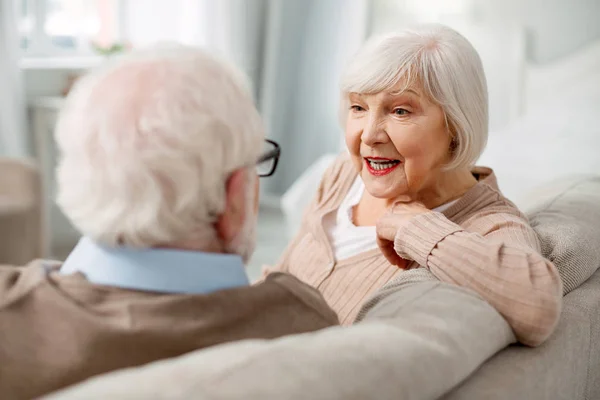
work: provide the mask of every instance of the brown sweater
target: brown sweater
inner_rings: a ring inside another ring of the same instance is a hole
[[[460,199],[442,213],[433,212],[416,216],[396,236],[395,249],[403,258],[414,261],[410,267],[426,267],[440,280],[469,288],[478,293],[499,311],[512,327],[518,340],[525,344],[538,345],[552,333],[560,315],[562,296],[561,282],[555,266],[539,254],[540,246],[537,236],[522,213],[500,193],[493,172],[487,168],[474,168],[474,176],[480,181]],[[274,268],[267,267],[266,272],[278,271],[289,272],[319,290],[333,309],[337,312],[343,324],[352,324],[364,300],[404,271],[391,265],[377,249],[342,260],[336,260],[322,222],[325,215],[338,209],[358,174],[346,154],[342,155],[325,173],[315,199],[307,209],[299,232],[290,244]]]
[[[0,399],[22,399],[35,397],[66,386],[97,374],[121,368],[136,366],[156,360],[177,356],[193,350],[226,342],[249,338],[274,338],[284,335],[311,331],[337,324],[337,317],[317,291],[287,274],[277,274],[257,285],[219,291],[204,295],[176,295],[137,291],[94,285],[88,282],[82,274],[62,275],[57,273],[58,265],[47,266],[38,261],[24,267],[12,267],[0,266]]]

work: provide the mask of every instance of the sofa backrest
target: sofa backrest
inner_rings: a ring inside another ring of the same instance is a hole
[[[568,186],[556,183],[562,189],[551,196],[545,194],[546,200],[527,214],[531,224],[539,236],[542,249],[542,254],[556,265],[563,281],[565,295],[579,286],[591,276],[600,266],[600,176],[573,178]]]

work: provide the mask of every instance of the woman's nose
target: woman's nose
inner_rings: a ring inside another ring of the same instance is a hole
[[[368,118],[368,120],[363,129],[361,136],[361,141],[368,146],[372,146],[378,144],[385,143],[390,140],[385,130],[385,126],[384,122],[380,118],[374,117]]]

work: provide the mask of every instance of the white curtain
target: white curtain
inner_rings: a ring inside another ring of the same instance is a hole
[[[314,162],[324,154],[341,151],[343,140],[338,118],[339,104],[339,79],[342,68],[351,55],[360,47],[366,36],[369,19],[368,0],[270,0],[268,4],[268,21],[265,34],[265,48],[262,78],[258,89],[261,111],[264,117],[268,135],[282,144],[282,156],[277,174],[265,182],[265,194],[280,195]]]
[[[338,85],[340,72],[349,55],[356,51],[365,38],[370,6],[368,0],[217,0],[126,0],[125,12],[129,27],[126,36],[136,44],[142,45],[161,39],[168,39],[209,48],[231,60],[244,70],[252,81],[254,95],[265,121],[268,136],[280,142],[283,149],[278,171],[274,177],[264,181],[263,190],[264,197],[281,195],[303,171],[323,154],[341,151],[342,139],[338,121]],[[159,33],[155,26],[162,26]]]
[[[267,18],[267,0],[122,0],[121,16],[124,21],[123,37],[135,47],[145,47],[160,42],[177,42],[207,48],[227,58],[242,68],[251,79],[253,84],[259,83],[263,56],[264,28]]]
[[[202,44],[223,55],[243,69],[250,79],[253,86],[253,92],[257,98],[262,75],[265,36],[266,32],[265,26],[267,22],[269,7],[268,0],[202,0],[195,3],[200,9],[203,18],[198,22],[199,30],[196,34]]]
[[[2,0],[0,4],[0,155],[4,156],[21,157],[27,155],[27,133],[25,119],[25,103],[21,72],[19,68],[20,47],[17,26],[18,16],[16,0]]]
[[[282,156],[276,175],[263,182],[263,199],[281,195],[301,173],[323,154],[341,151],[342,137],[338,121],[339,73],[349,57],[365,40],[369,9],[367,0],[201,0],[190,4],[186,15],[202,15],[195,31],[187,31],[185,41],[206,46],[221,53],[241,67],[252,80],[254,93],[265,122],[267,135],[282,145]]]

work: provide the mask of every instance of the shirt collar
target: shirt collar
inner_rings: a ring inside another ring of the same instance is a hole
[[[165,249],[135,249],[122,247],[114,248],[98,244],[84,237],[79,242],[61,267],[60,274],[83,273],[89,281],[95,284],[113,286],[128,289],[159,292],[190,294],[204,294],[225,289],[250,285],[241,257],[236,255]]]

